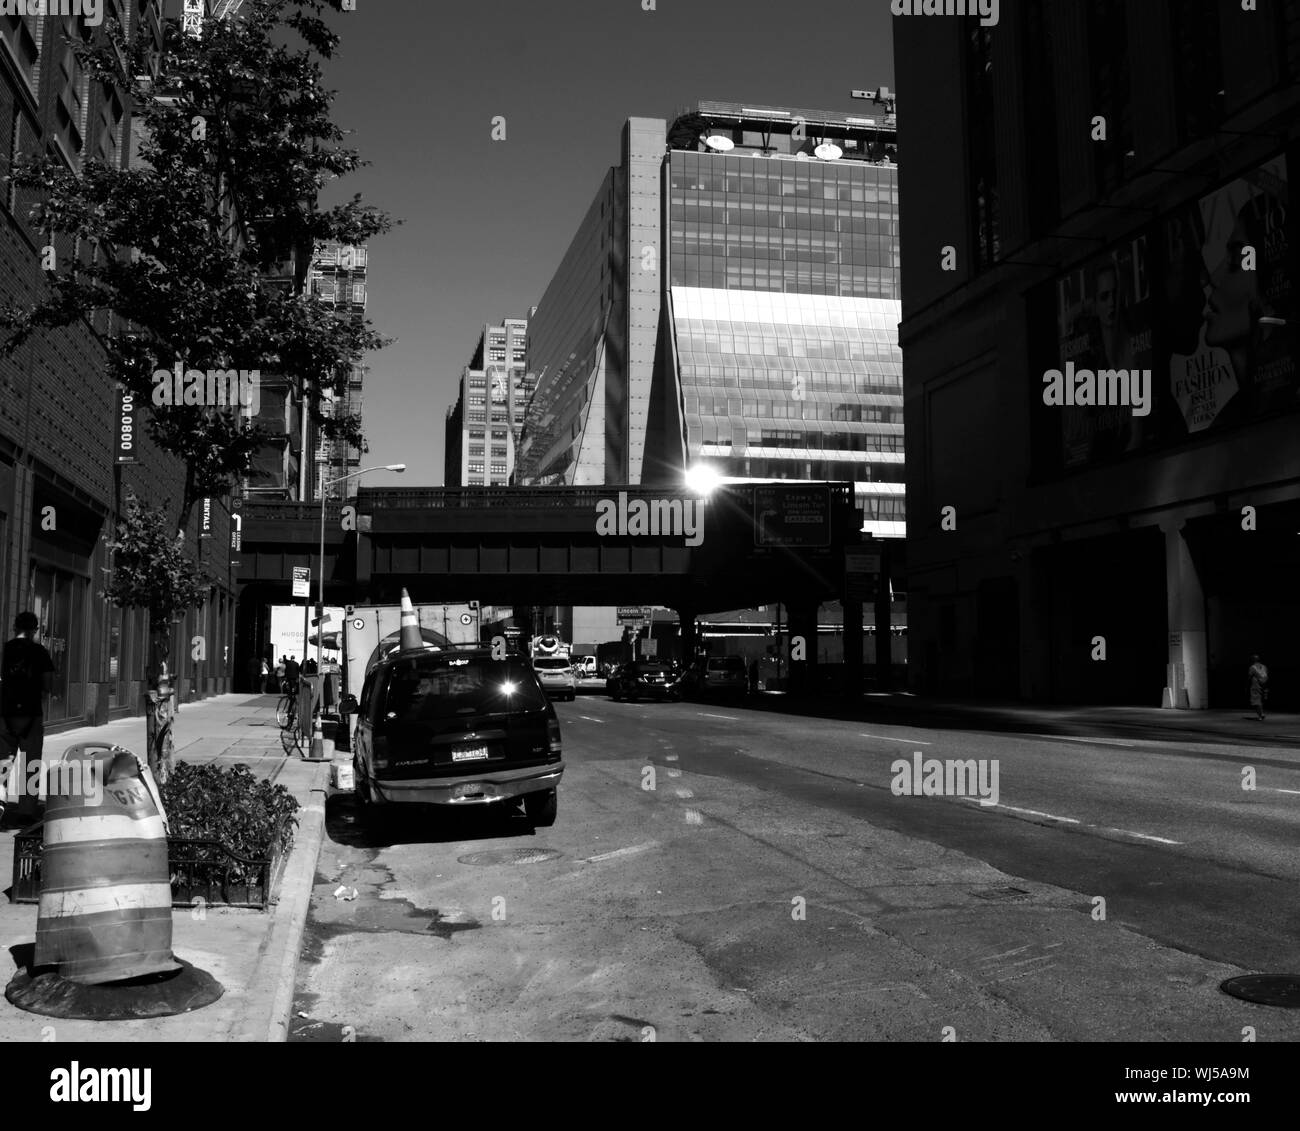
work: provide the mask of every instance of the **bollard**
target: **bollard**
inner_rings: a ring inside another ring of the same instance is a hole
[[[41,885],[34,957],[35,966],[54,966],[65,980],[91,986],[180,969],[172,954],[172,901],[166,837],[166,817],[148,766],[129,750],[108,744],[91,742],[69,746],[62,759],[49,765]]]

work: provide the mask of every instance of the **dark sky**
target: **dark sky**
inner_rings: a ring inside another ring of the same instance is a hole
[[[526,313],[540,298],[608,168],[618,160],[620,128],[629,116],[666,117],[700,98],[865,113],[879,112],[848,92],[893,83],[891,18],[886,0],[657,0],[657,11],[643,11],[640,0],[357,0],[355,12],[330,17],[344,38],[338,55],[326,69],[327,85],[339,92],[334,116],[371,166],[327,189],[326,203],[355,192],[405,222],[370,246],[368,316],[378,332],[399,341],[369,358],[363,419],[371,450],[362,465],[406,462],[407,474],[373,473],[366,485],[441,485],[444,417],[483,322]],[[491,121],[496,114],[506,117],[506,141],[491,140]]]

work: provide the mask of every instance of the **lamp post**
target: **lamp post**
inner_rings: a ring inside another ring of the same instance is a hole
[[[325,506],[328,494],[328,488],[336,484],[372,471],[383,470],[401,473],[407,469],[404,463],[385,465],[378,465],[360,470],[323,482],[321,494],[319,551],[318,562],[318,598],[316,607],[317,633],[318,637],[316,658],[318,673],[322,662],[323,636],[323,566],[325,519]],[[304,654],[307,644],[306,637],[304,643]]]

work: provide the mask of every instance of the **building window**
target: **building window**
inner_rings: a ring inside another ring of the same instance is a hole
[[[482,475],[484,471],[484,464],[481,462],[470,462],[468,465],[468,471],[472,474],[477,474]]]
[[[1000,235],[999,231],[993,61],[993,29],[970,20],[966,45],[967,131],[970,159],[968,171],[974,246],[977,270],[987,269],[1000,255]]]
[[[503,462],[493,462],[490,466],[490,472],[494,475],[505,475],[507,472],[506,464]]]
[[[1107,140],[1089,142],[1094,158],[1096,192],[1100,196],[1106,196],[1116,189],[1126,177],[1134,159],[1134,145],[1125,0],[1091,0],[1088,11],[1089,57],[1092,88],[1091,116],[1105,117]]]
[[[1174,56],[1176,112],[1179,144],[1185,144],[1210,134],[1224,116],[1222,52],[1219,23],[1219,5],[1217,0],[1178,0],[1169,5]]]
[[[36,92],[36,75],[40,54],[37,42],[23,17],[16,15],[0,15],[0,41],[8,51],[15,65],[34,96]]]
[[[1039,237],[1050,231],[1060,220],[1059,161],[1053,62],[1055,48],[1041,5],[1029,4],[1023,9],[1025,18],[1024,89],[1022,100],[1025,112],[1026,168],[1033,170],[1033,190],[1027,196],[1030,237]]]

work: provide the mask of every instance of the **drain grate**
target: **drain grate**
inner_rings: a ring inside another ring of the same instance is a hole
[[[512,865],[541,863],[559,858],[561,853],[552,849],[528,848],[526,849],[498,849],[472,853],[458,858],[458,862],[469,865]]]
[[[1027,890],[1014,887],[1002,887],[969,893],[978,898],[990,901],[1018,901],[1029,897],[1031,893]]]
[[[1230,978],[1221,983],[1220,989],[1231,996],[1257,1004],[1276,1006],[1284,1008],[1300,1008],[1300,975],[1248,975]]]

